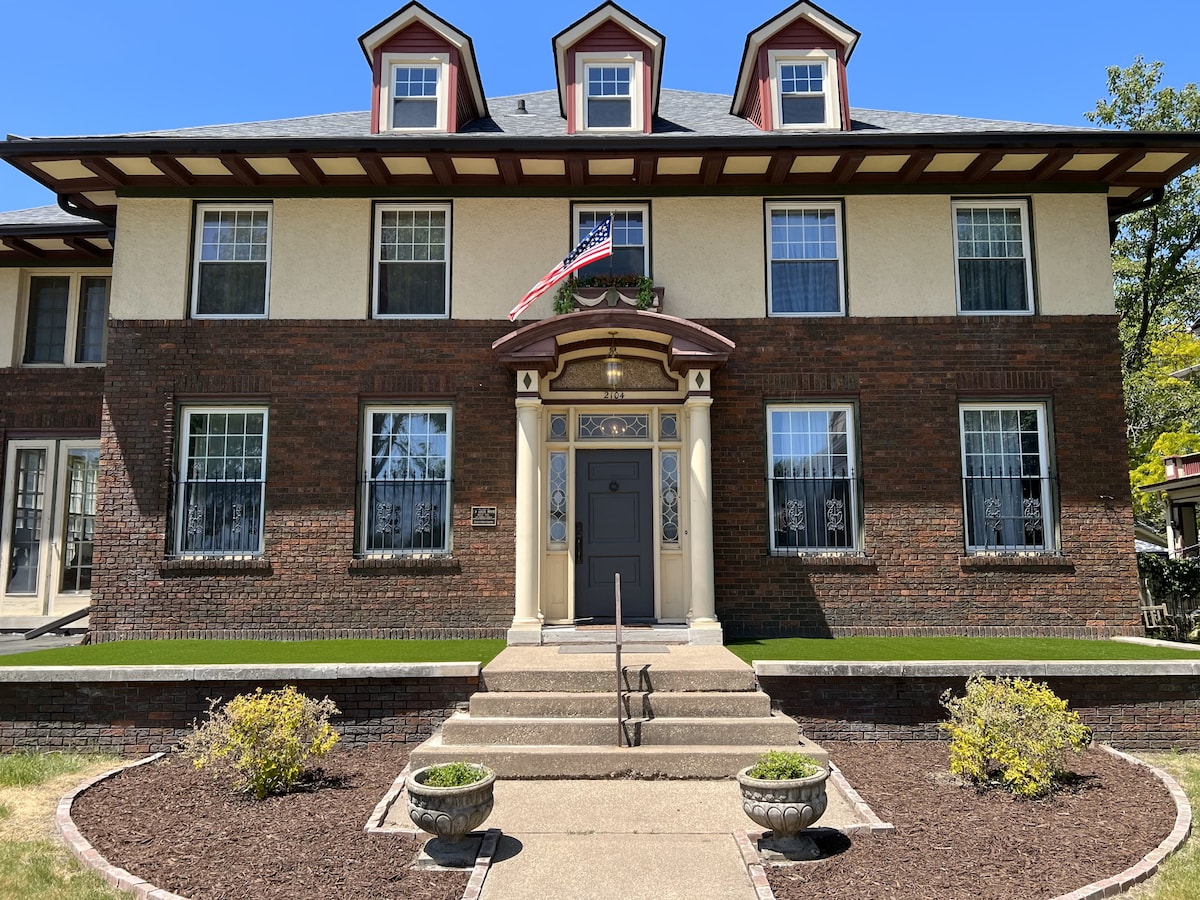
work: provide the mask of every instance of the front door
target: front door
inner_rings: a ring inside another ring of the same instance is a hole
[[[576,489],[577,507],[575,545],[575,619],[612,620],[615,615],[614,585],[616,572],[621,574],[622,615],[625,620],[652,620],[654,615],[652,451],[646,450],[577,450],[576,455]]]
[[[7,461],[2,539],[4,565],[1,586],[4,610],[29,615],[46,615],[86,605],[91,586],[92,558],[99,450],[95,441],[10,441]]]

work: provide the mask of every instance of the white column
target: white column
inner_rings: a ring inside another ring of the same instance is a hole
[[[508,644],[539,644],[541,640],[541,618],[539,612],[539,562],[540,552],[538,519],[540,490],[539,479],[540,418],[541,400],[536,397],[518,396],[516,401],[517,419],[515,535],[515,616],[508,634]]]
[[[689,483],[688,506],[689,543],[688,548],[691,600],[689,618],[692,643],[722,643],[721,629],[715,614],[715,581],[713,559],[712,486],[710,410],[712,400],[706,393],[698,395],[690,393],[684,405],[688,420],[688,463]],[[689,373],[690,383],[697,373]]]

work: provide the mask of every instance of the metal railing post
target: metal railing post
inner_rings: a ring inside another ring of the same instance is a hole
[[[621,632],[622,626],[621,577],[619,573],[615,573],[615,653],[617,684],[616,696],[617,748],[623,747],[623,704],[622,697],[623,679],[621,659],[622,645],[622,637]]]

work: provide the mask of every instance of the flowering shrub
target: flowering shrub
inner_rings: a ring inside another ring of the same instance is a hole
[[[198,770],[213,763],[231,771],[233,788],[248,793],[260,800],[271,794],[286,793],[296,785],[309,758],[322,756],[336,744],[340,736],[329,723],[329,717],[340,712],[331,699],[315,700],[300,693],[291,685],[281,690],[265,692],[259,687],[253,695],[238,695],[218,711],[219,700],[211,700],[207,720],[181,741],[182,752]]]
[[[1079,752],[1091,742],[1090,730],[1081,723],[1077,714],[1045,684],[1019,678],[989,678],[975,674],[967,681],[965,697],[955,697],[947,690],[940,700],[949,713],[949,720],[939,726],[950,735],[950,768],[953,773],[980,785],[998,781],[1020,796],[1034,798],[1050,793],[1053,776],[1061,771],[1063,753],[1068,747]]]

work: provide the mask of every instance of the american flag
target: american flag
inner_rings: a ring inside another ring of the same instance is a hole
[[[508,315],[510,322],[514,320],[528,308],[535,300],[568,275],[594,261],[612,255],[612,217],[610,216],[598,224],[563,260],[535,284]]]

